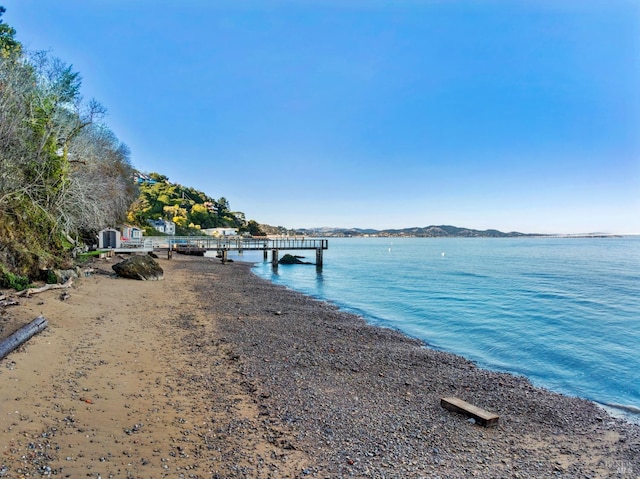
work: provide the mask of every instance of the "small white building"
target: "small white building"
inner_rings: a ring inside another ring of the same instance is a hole
[[[120,248],[121,244],[121,232],[113,228],[107,228],[98,232],[98,248],[101,249],[116,248]]]
[[[152,226],[158,231],[165,234],[170,235],[175,235],[175,224],[174,222],[162,219],[156,220],[148,220],[148,223]]]
[[[208,228],[200,230],[205,234],[209,236],[219,237],[236,236],[237,234],[237,229],[233,228]]]

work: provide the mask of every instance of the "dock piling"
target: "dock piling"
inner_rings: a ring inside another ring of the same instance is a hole
[[[280,250],[289,251],[316,250],[316,266],[321,269],[323,262],[323,250],[328,249],[328,241],[324,239],[275,238],[271,239],[259,238],[198,237],[172,237],[168,239],[164,237],[151,237],[144,240],[146,246],[148,242],[149,248],[167,251],[167,258],[170,259],[173,253],[196,255],[203,256],[209,251],[216,251],[218,257],[222,258],[222,262],[228,262],[228,251],[236,251],[241,255],[245,251],[262,251],[265,263],[268,259],[268,251],[272,250],[272,264],[277,268]]]

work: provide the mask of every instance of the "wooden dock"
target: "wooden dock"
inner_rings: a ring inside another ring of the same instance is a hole
[[[323,263],[323,251],[328,249],[328,240],[324,239],[292,238],[262,238],[193,236],[185,237],[165,237],[146,237],[145,242],[151,241],[155,250],[166,251],[169,257],[169,252],[202,256],[209,251],[215,251],[222,260],[226,262],[229,251],[263,251],[265,262],[268,258],[268,253],[271,252],[273,265],[277,267],[280,251],[316,251],[316,266],[321,267]]]

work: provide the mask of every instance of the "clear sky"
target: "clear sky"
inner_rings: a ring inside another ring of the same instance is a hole
[[[323,226],[390,228],[444,224],[480,229],[548,233],[640,233],[640,2],[631,0],[199,0],[0,0],[7,10],[3,19],[17,30],[17,38],[31,50],[47,50],[71,65],[83,76],[83,96],[99,100],[108,109],[107,124],[132,151],[132,163],[139,171],[164,173],[173,182],[198,189],[215,198],[227,197],[233,210],[243,211],[248,219],[289,228]]]

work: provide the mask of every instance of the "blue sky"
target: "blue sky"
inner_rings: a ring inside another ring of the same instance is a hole
[[[244,211],[248,219],[291,228],[321,226],[392,228],[446,224],[482,229],[550,233],[640,233],[640,2],[628,0],[390,0],[181,0],[0,0],[7,9],[3,19],[17,30],[17,37],[31,50],[48,50],[81,73],[84,97],[97,99],[108,109],[107,124],[132,151],[132,163],[140,171],[165,173],[171,180],[229,200],[233,210]]]

